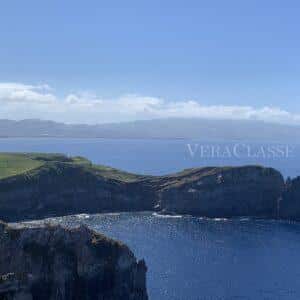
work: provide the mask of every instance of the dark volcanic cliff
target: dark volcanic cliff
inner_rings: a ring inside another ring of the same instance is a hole
[[[58,161],[54,160],[46,161],[39,167],[18,175],[0,179],[0,219],[7,221],[15,221],[27,219],[36,219],[43,218],[47,216],[60,216],[69,214],[84,213],[92,213],[112,211],[119,211],[152,210],[154,206],[155,196],[147,183],[140,177],[134,175],[108,168],[94,166],[85,160],[84,163],[75,163],[66,159],[66,161]]]
[[[12,227],[0,222],[0,300],[7,300],[122,300],[148,300],[146,289],[146,267],[144,261],[137,261],[132,252],[124,245],[92,231],[85,227],[81,227],[73,229],[66,229],[58,226],[26,227],[19,225]]]
[[[163,213],[187,214],[213,217],[256,216],[270,218],[285,218],[300,219],[299,179],[295,179],[290,183],[285,183],[281,174],[276,170],[259,166],[225,167],[212,167],[188,169],[178,173],[165,176],[144,176],[128,173],[108,167],[94,165],[82,158],[70,158],[62,155],[36,154],[5,154],[12,160],[16,158],[26,166],[27,170],[21,172],[15,165],[7,163],[7,167],[0,169],[0,219],[7,221],[14,221],[28,219],[38,219],[50,216],[58,216],[81,213],[94,213],[124,211],[157,211]]]
[[[176,176],[170,177],[168,181],[162,185],[159,198],[159,209],[166,213],[173,213],[199,215],[203,216],[216,217],[247,216],[258,216],[273,217],[277,216],[278,201],[284,188],[284,181],[282,175],[274,169],[255,166],[247,166],[243,167],[234,167],[192,169],[181,173]]]
[[[290,180],[286,183],[286,187],[282,196],[280,203],[280,218],[292,220],[300,220],[300,177],[297,177],[296,179]]]

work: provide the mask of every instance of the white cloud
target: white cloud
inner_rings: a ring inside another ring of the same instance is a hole
[[[51,89],[48,85],[39,85],[35,86],[15,83],[0,83],[0,103],[2,104],[16,102],[25,103],[23,102],[32,103],[49,103],[54,102],[57,100],[55,96],[50,93]]]
[[[0,118],[11,119],[39,118],[71,123],[97,123],[114,122],[172,117],[185,117],[183,118],[195,117],[213,119],[225,119],[262,120],[268,122],[273,122],[289,124],[296,124],[300,125],[300,114],[292,113],[276,107],[265,107],[257,108],[250,106],[201,105],[201,103],[193,100],[186,100],[174,102],[159,98],[142,96],[134,94],[123,95],[114,99],[104,99],[92,93],[70,93],[64,97],[60,97],[55,94],[54,90],[47,85],[30,85],[15,83],[0,83]]]

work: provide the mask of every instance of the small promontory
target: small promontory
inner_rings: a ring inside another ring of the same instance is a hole
[[[9,300],[98,300],[102,299],[109,300],[147,300],[146,283],[146,266],[143,260],[138,262],[128,247],[121,243],[108,238],[83,226],[71,229],[67,229],[60,226],[15,224],[9,225],[0,222],[0,300]]]
[[[189,169],[174,175],[170,176],[162,183],[159,193],[159,210],[165,213],[187,214],[211,217],[220,217],[251,216],[272,218],[277,217],[278,211],[278,204],[281,194],[284,189],[284,180],[281,174],[274,169],[257,166],[244,166],[240,167],[211,167],[195,169]]]

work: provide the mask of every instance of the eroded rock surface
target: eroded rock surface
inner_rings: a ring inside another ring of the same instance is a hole
[[[121,179],[108,177],[105,173],[89,167],[75,164],[56,162],[50,162],[39,168],[21,175],[11,177],[0,180],[0,219],[8,222],[17,221],[28,219],[41,219],[50,216],[61,216],[70,214],[127,211],[137,211],[150,210],[154,207],[155,196],[144,180],[136,180],[128,181]]]
[[[297,177],[296,179],[290,180],[287,181],[285,189],[281,199],[279,208],[280,214],[280,218],[292,220],[300,220],[300,177]]]
[[[179,176],[170,177],[168,181],[163,184],[160,192],[159,209],[166,213],[173,213],[199,215],[213,217],[252,216],[277,217],[278,202],[284,187],[284,181],[282,175],[277,171],[273,169],[256,166],[238,167],[206,168],[189,170]]]
[[[0,218],[8,222],[84,213],[96,213],[130,211],[154,211],[162,213],[185,214],[213,217],[253,216],[271,218],[283,218],[300,219],[299,179],[293,180],[289,183],[285,183],[282,175],[274,169],[257,166],[195,168],[164,176],[146,176],[130,173],[104,166],[96,165],[81,157],[67,157],[63,155],[47,154],[19,154],[18,159],[29,160],[33,163],[39,162],[39,166],[26,171],[15,174],[10,170],[9,176],[0,177]],[[13,160],[14,154],[8,155]]]
[[[67,229],[57,226],[40,225],[35,227],[30,227],[23,225],[17,225],[9,226],[4,223],[0,223],[0,300],[7,300],[123,300],[148,300],[146,289],[146,266],[144,261],[137,261],[132,252],[125,245],[97,233],[85,227]]]

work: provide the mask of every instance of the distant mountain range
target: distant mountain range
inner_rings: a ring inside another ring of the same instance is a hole
[[[30,119],[18,121],[10,120],[0,120],[0,137],[52,137],[75,138],[155,138],[160,139],[171,138],[202,139],[207,140],[211,139],[234,140],[251,140],[294,141],[300,140],[300,126],[295,126],[267,123],[260,121],[222,120],[194,119],[183,119],[160,119],[119,123],[91,125],[79,124],[67,124],[50,121],[46,121],[35,119]]]

